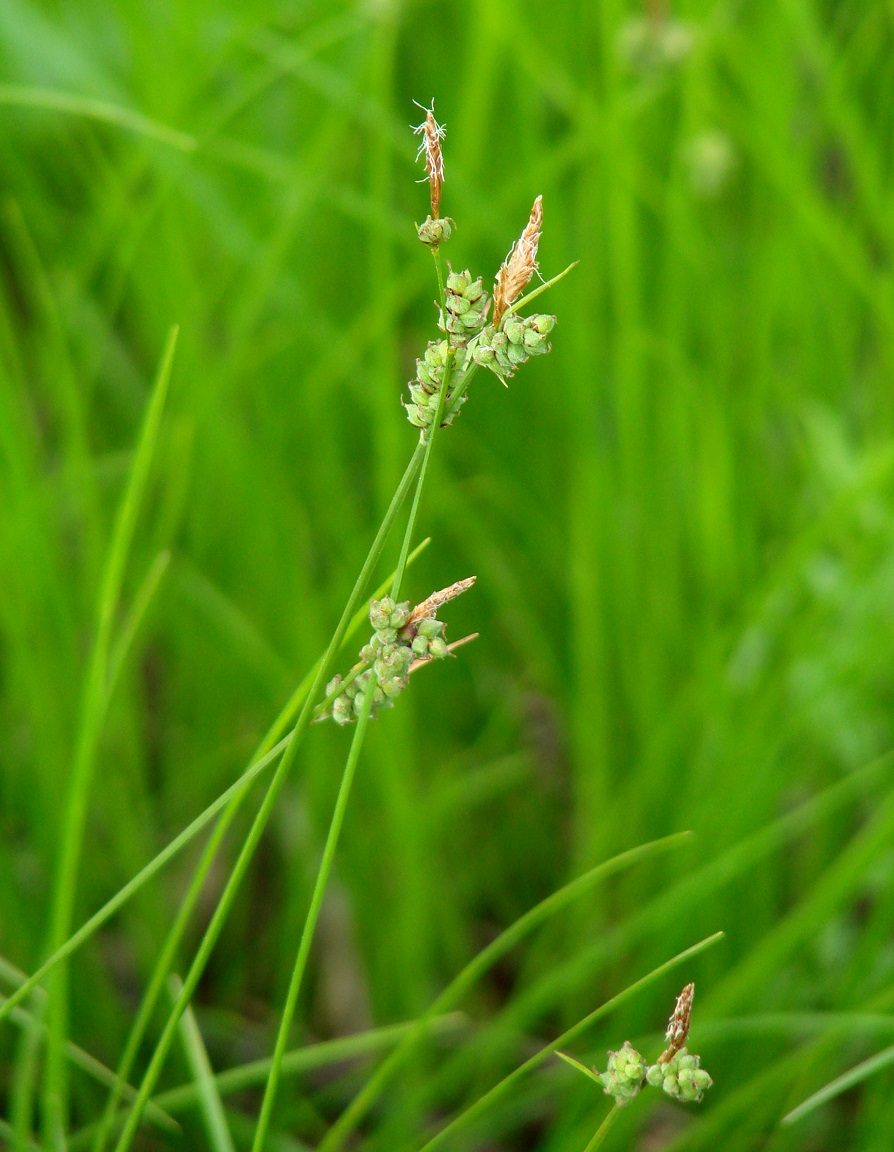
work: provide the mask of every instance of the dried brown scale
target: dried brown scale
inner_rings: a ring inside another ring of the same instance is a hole
[[[529,282],[538,267],[536,259],[542,224],[542,198],[539,194],[533,204],[528,223],[499,270],[496,278],[492,324],[497,328],[507,310],[515,301]]]
[[[412,610],[408,622],[408,626],[435,614],[440,607],[458,597],[468,590],[475,584],[477,577],[472,576],[456,582],[444,589],[434,592],[424,601],[419,604]]]
[[[689,1033],[694,992],[694,983],[689,983],[683,989],[677,999],[674,1011],[669,1020],[665,1038],[668,1047],[658,1058],[658,1064],[666,1064],[685,1046]]]

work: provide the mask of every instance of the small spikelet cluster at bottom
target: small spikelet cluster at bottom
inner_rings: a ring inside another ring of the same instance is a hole
[[[638,1094],[645,1083],[661,1089],[670,1097],[682,1102],[700,1102],[713,1082],[708,1072],[700,1067],[700,1057],[682,1048],[671,1056],[666,1053],[655,1064],[648,1066],[640,1053],[626,1040],[620,1050],[608,1052],[608,1070],[598,1075],[605,1093],[613,1097],[618,1107],[623,1107]]]
[[[631,1046],[629,1041],[625,1041],[620,1050],[608,1052],[608,1070],[599,1076],[605,1092],[614,1098],[619,1107],[623,1106],[638,1094],[643,1084],[646,1073],[646,1066],[643,1056]]]
[[[653,1086],[662,1088],[664,1092],[673,1098],[685,1102],[700,1102],[706,1090],[711,1087],[713,1082],[708,1072],[700,1067],[700,1056],[688,1053],[686,1048],[682,1048],[670,1059],[664,1063],[656,1063],[647,1070],[646,1079]]]

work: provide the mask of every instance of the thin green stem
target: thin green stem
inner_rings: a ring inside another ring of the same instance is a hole
[[[605,1118],[592,1138],[585,1147],[584,1152],[595,1152],[602,1144],[606,1136],[620,1114],[620,1107],[616,1103]]]
[[[365,737],[377,681],[373,672],[367,684],[357,724],[345,766],[310,904],[303,928],[297,956],[286,998],[251,1152],[262,1152],[265,1145],[293,1017],[314,934],[328,883],[357,765]]]
[[[355,609],[379,559],[389,532],[422,463],[424,447],[421,443],[416,449],[387,511],[327,649],[270,785],[241,850],[173,1008],[169,1015],[139,1089],[137,1097],[116,1147],[117,1152],[125,1152],[130,1146],[140,1122],[142,1113],[160,1074],[175,1034],[177,1023],[193,994],[236,896],[237,890],[253,856],[312,716],[314,704],[343,640]]]
[[[431,249],[434,262],[438,286],[440,303],[442,311],[442,315],[446,320],[446,295],[445,284],[443,274],[443,267],[438,247],[436,246]]]
[[[261,1152],[266,1137],[279,1080],[282,1061],[319,910],[316,901],[321,904],[331,868],[331,859],[326,859],[331,843],[333,856],[343,817],[337,804],[327,839],[323,862],[319,871],[312,901],[305,921],[298,953],[281,1019],[268,1082],[255,1135],[252,1152]],[[420,443],[423,457],[391,590],[391,599],[398,600],[406,567],[436,432],[439,427],[452,370],[453,352],[448,353],[435,416],[426,441]],[[362,731],[358,725],[343,776],[338,800],[346,805],[356,762],[361,750],[366,725],[364,720]],[[373,673],[367,686],[363,707],[367,717],[377,681]]]
[[[446,406],[443,419],[447,419],[457,411],[468,388],[469,383],[479,369],[479,365],[474,361],[471,363],[467,363],[466,367],[456,388],[450,398],[450,402]]]
[[[197,1089],[207,1135],[212,1152],[237,1152],[227,1121],[225,1109],[214,1078],[213,1071],[199,1026],[192,1009],[188,1007],[181,1018],[179,1027],[185,1055]],[[180,980],[173,974],[168,981],[171,996],[175,999],[180,990]]]
[[[450,349],[447,356],[435,416],[424,445],[424,454],[404,537],[391,591],[392,600],[398,600],[413,534],[417,518],[436,434],[440,426],[454,362],[454,351]]]

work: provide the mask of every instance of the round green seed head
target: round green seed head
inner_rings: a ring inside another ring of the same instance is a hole
[[[418,237],[421,242],[431,247],[436,247],[448,241],[452,234],[452,221],[446,217],[435,220],[430,215],[423,224],[418,227],[417,232]]]

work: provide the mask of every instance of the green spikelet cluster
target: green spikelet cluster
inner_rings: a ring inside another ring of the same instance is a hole
[[[646,1065],[643,1056],[631,1046],[627,1040],[617,1052],[612,1051],[608,1053],[608,1070],[599,1076],[605,1092],[614,1098],[619,1107],[623,1106],[638,1094],[643,1084],[646,1074]]]
[[[545,354],[552,350],[547,338],[556,324],[556,317],[544,314],[535,314],[524,318],[511,315],[504,321],[500,330],[495,331],[492,326],[485,327],[472,350],[472,356],[477,363],[488,368],[501,378],[511,377],[518,366],[533,356]]]
[[[711,1087],[713,1082],[708,1072],[700,1067],[700,1056],[688,1054],[686,1048],[682,1048],[664,1063],[656,1063],[647,1070],[646,1079],[652,1086],[661,1087],[666,1094],[677,1100],[685,1102],[700,1102],[706,1090]]]
[[[424,431],[430,429],[436,417],[439,397],[449,356],[453,356],[452,384],[445,399],[444,411],[461,377],[466,360],[466,352],[463,346],[452,348],[447,339],[429,342],[422,358],[416,360],[416,378],[409,383],[410,401],[404,403],[410,423]],[[462,397],[461,402],[452,414],[442,417],[442,426],[450,425],[466,397]]]
[[[447,278],[445,289],[446,314],[442,319],[442,329],[448,332],[452,346],[463,345],[484,327],[487,310],[490,299],[484,289],[481,276],[472,281],[471,272],[467,270],[462,272],[450,272]]]
[[[436,417],[439,395],[443,382],[449,354],[453,357],[450,382],[444,405],[446,410],[470,363],[466,349],[468,342],[481,331],[485,323],[489,299],[480,277],[474,280],[468,271],[458,273],[450,271],[445,286],[445,310],[438,325],[448,338],[429,343],[423,357],[416,362],[416,378],[409,383],[410,401],[405,404],[409,421],[424,431],[430,429]],[[454,411],[441,420],[445,427],[452,422],[467,397],[462,396]]]
[[[444,637],[445,623],[430,616],[411,623],[410,601],[395,603],[389,596],[371,603],[369,617],[375,631],[369,642],[361,649],[360,656],[364,669],[341,688],[344,679],[338,674],[327,684],[327,696],[333,697],[327,712],[340,726],[355,721],[360,713],[370,678],[375,675],[377,682],[372,701],[371,715],[375,716],[384,709],[392,707],[396,699],[407,686],[411,667],[416,660],[441,659],[448,655],[448,647]]]

